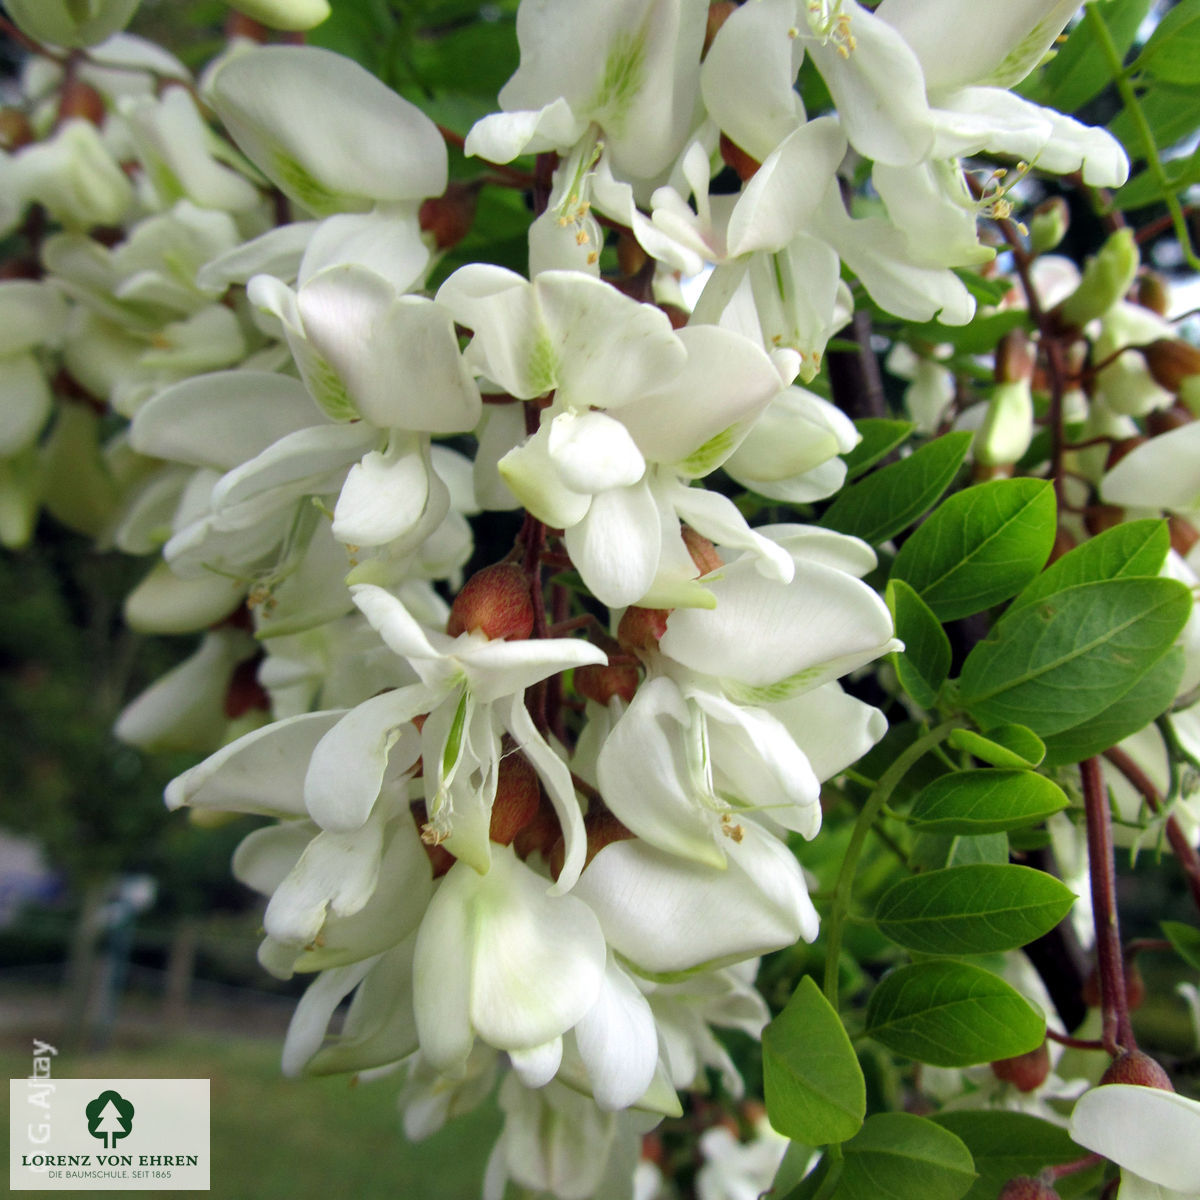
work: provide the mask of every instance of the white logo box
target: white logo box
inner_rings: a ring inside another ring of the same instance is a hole
[[[29,1078],[9,1080],[10,1190],[114,1190],[209,1190],[210,1182],[209,1079],[97,1079]]]

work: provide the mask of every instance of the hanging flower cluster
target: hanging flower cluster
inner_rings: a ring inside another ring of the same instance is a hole
[[[741,5],[693,0],[523,0],[515,20],[521,64],[461,148],[531,196],[527,271],[461,259],[478,186],[451,179],[444,130],[362,67],[327,50],[236,35],[199,79],[163,50],[122,32],[135,2],[7,6],[30,39],[75,50],[31,56],[23,82],[28,119],[0,160],[0,228],[37,235],[32,259],[0,285],[0,538],[27,541],[40,509],[151,565],[125,606],[130,625],[149,632],[205,632],[194,655],[125,708],[117,732],[133,744],[207,754],[167,788],[169,807],[270,818],[241,842],[233,873],[267,899],[259,961],[274,975],[311,975],[283,1049],[288,1073],[405,1068],[404,1127],[422,1137],[498,1088],[505,1124],[488,1172],[489,1196],[507,1183],[583,1199],[634,1160],[641,1137],[713,1071],[733,1097],[743,1085],[716,1028],[759,1036],[771,1015],[754,982],[758,957],[818,936],[818,916],[792,845],[821,831],[821,787],[881,741],[887,720],[837,681],[903,648],[890,609],[865,579],[878,565],[866,540],[786,517],[841,490],[859,431],[816,387],[830,341],[863,303],[908,321],[964,326],[977,308],[963,273],[995,257],[979,228],[1010,213],[1000,171],[980,185],[967,159],[982,153],[1103,188],[1122,185],[1129,166],[1117,140],[1013,93],[1075,14],[1076,1],[977,6],[957,0],[751,0]],[[1062,311],[1063,329],[1095,322],[1096,389],[1077,405],[1085,437],[1109,436],[1174,399],[1119,349],[1170,334],[1124,300],[1131,268],[1096,312]],[[1079,460],[1109,503],[1193,512],[1198,502],[1173,455],[1194,457],[1195,423],[1135,450],[1111,469]],[[1013,362],[971,424],[978,467],[1017,462],[1034,436],[1031,362]],[[953,391],[934,354],[907,363],[915,418],[932,431]],[[775,1170],[778,1145],[762,1130],[760,1152],[736,1154],[709,1138],[707,1178]],[[514,513],[512,551],[480,566],[471,521],[484,513]],[[279,28],[305,28],[323,17],[323,3],[238,3],[235,8]],[[829,99],[810,116],[796,83],[805,62]],[[873,193],[868,210],[850,202],[853,177]]]

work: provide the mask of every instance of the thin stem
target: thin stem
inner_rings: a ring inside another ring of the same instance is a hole
[[[1082,1039],[1059,1033],[1048,1026],[1046,1033],[1047,1038],[1066,1047],[1082,1050],[1104,1050],[1105,1046],[1100,1040],[1092,1039]]]
[[[827,946],[823,992],[836,1011],[838,1001],[838,966],[843,929],[848,915],[854,877],[859,857],[867,835],[897,786],[908,772],[925,754],[938,745],[963,722],[956,718],[941,724],[908,747],[883,774],[877,787],[867,800],[857,818],[834,890],[831,911],[827,923]]]
[[[1073,1174],[1086,1170],[1106,1160],[1099,1153],[1090,1153],[1078,1159],[1048,1166],[1041,1174],[1055,1180]]]
[[[1103,1020],[1102,1040],[1105,1048],[1114,1056],[1121,1050],[1131,1051],[1137,1047],[1130,1021],[1116,905],[1116,882],[1109,801],[1098,757],[1091,757],[1081,763],[1087,833],[1088,854]]]
[[[1085,6],[1085,16],[1096,42],[1107,61],[1116,89],[1137,130],[1146,156],[1147,168],[1162,191],[1175,233],[1187,262],[1193,269],[1200,270],[1200,260],[1192,246],[1185,216],[1176,193],[1168,179],[1151,129],[1105,22],[1093,3]]]

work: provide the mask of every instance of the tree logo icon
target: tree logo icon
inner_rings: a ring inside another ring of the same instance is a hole
[[[134,1114],[134,1105],[112,1089],[103,1092],[84,1107],[91,1136],[104,1140],[105,1149],[113,1149],[116,1141],[127,1136],[131,1132]]]

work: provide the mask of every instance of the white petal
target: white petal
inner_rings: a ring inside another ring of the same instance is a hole
[[[431,485],[440,482],[431,477],[428,463],[413,439],[397,438],[395,448],[390,446],[386,453],[372,451],[350,470],[335,507],[333,534],[339,541],[355,546],[381,546],[399,539],[413,528],[426,512],[431,496]],[[443,485],[437,492],[439,521],[449,509],[449,497]]]
[[[1101,484],[1101,492],[1106,502],[1143,508],[1160,508],[1177,511],[1200,510],[1200,426],[1192,423],[1152,438],[1129,453],[1105,476]]]
[[[645,460],[625,426],[602,412],[563,412],[551,420],[547,449],[563,483],[576,492],[595,493],[638,483],[645,471]]]
[[[302,46],[270,46],[248,51],[226,61],[212,83],[211,102],[243,151],[292,199],[319,215],[368,206],[376,200],[403,200],[440,195],[445,186],[447,163],[445,144],[431,120],[352,60],[320,48]]]
[[[584,520],[566,529],[564,539],[568,552],[588,587],[599,600],[610,607],[618,607],[634,603],[644,596],[653,582],[658,565],[661,541],[658,507],[645,479],[631,487],[618,488],[595,495]]]
[[[542,1045],[526,1050],[513,1050],[508,1053],[514,1071],[524,1085],[529,1088],[540,1088],[553,1079],[559,1068],[562,1058],[563,1043],[561,1037],[557,1037]]]
[[[1200,1102],[1161,1089],[1128,1085],[1109,1085],[1086,1092],[1077,1102],[1071,1116],[1070,1133],[1073,1140],[1154,1183],[1190,1194],[1200,1180]]]
[[[511,695],[523,693],[526,688],[552,674],[588,664],[604,664],[608,661],[605,652],[595,645],[577,638],[542,638],[523,640],[496,639],[481,641],[471,641],[461,654],[459,661],[474,696],[482,703],[491,703]]]
[[[583,519],[593,500],[588,494],[569,487],[561,477],[549,450],[550,426],[545,424],[535,435],[507,452],[498,462],[499,476],[517,499],[536,518],[555,528],[569,529]]]
[[[305,808],[323,828],[340,833],[358,829],[368,817],[379,793],[393,747],[400,741],[394,766],[402,770],[420,754],[417,729],[409,724],[414,716],[429,711],[430,692],[421,684],[379,695],[355,707],[324,735],[313,750],[304,781]]]
[[[296,1076],[320,1048],[329,1022],[344,997],[357,986],[374,964],[372,959],[324,972],[311,983],[298,1003],[289,1025],[282,1056],[282,1069],[285,1076]]]
[[[650,1086],[658,1061],[658,1041],[654,1018],[646,998],[610,955],[606,968],[605,977],[596,1002],[574,1028],[576,1043],[587,1070],[597,1104],[604,1110],[619,1111],[635,1103]]]
[[[541,153],[548,150],[565,150],[579,140],[586,130],[588,122],[575,116],[566,100],[560,97],[542,109],[513,111],[490,114],[477,122],[468,133],[464,149],[466,155],[479,157],[492,162],[508,162],[522,153]]]
[[[312,750],[319,739],[345,715],[342,710],[304,714],[278,721],[235,740],[170,782],[164,796],[169,809],[183,806],[280,816],[308,816],[303,804],[304,776]]]
[[[11,458],[26,448],[33,445],[52,412],[52,395],[40,365],[32,353],[19,353],[0,358],[0,458]]]

